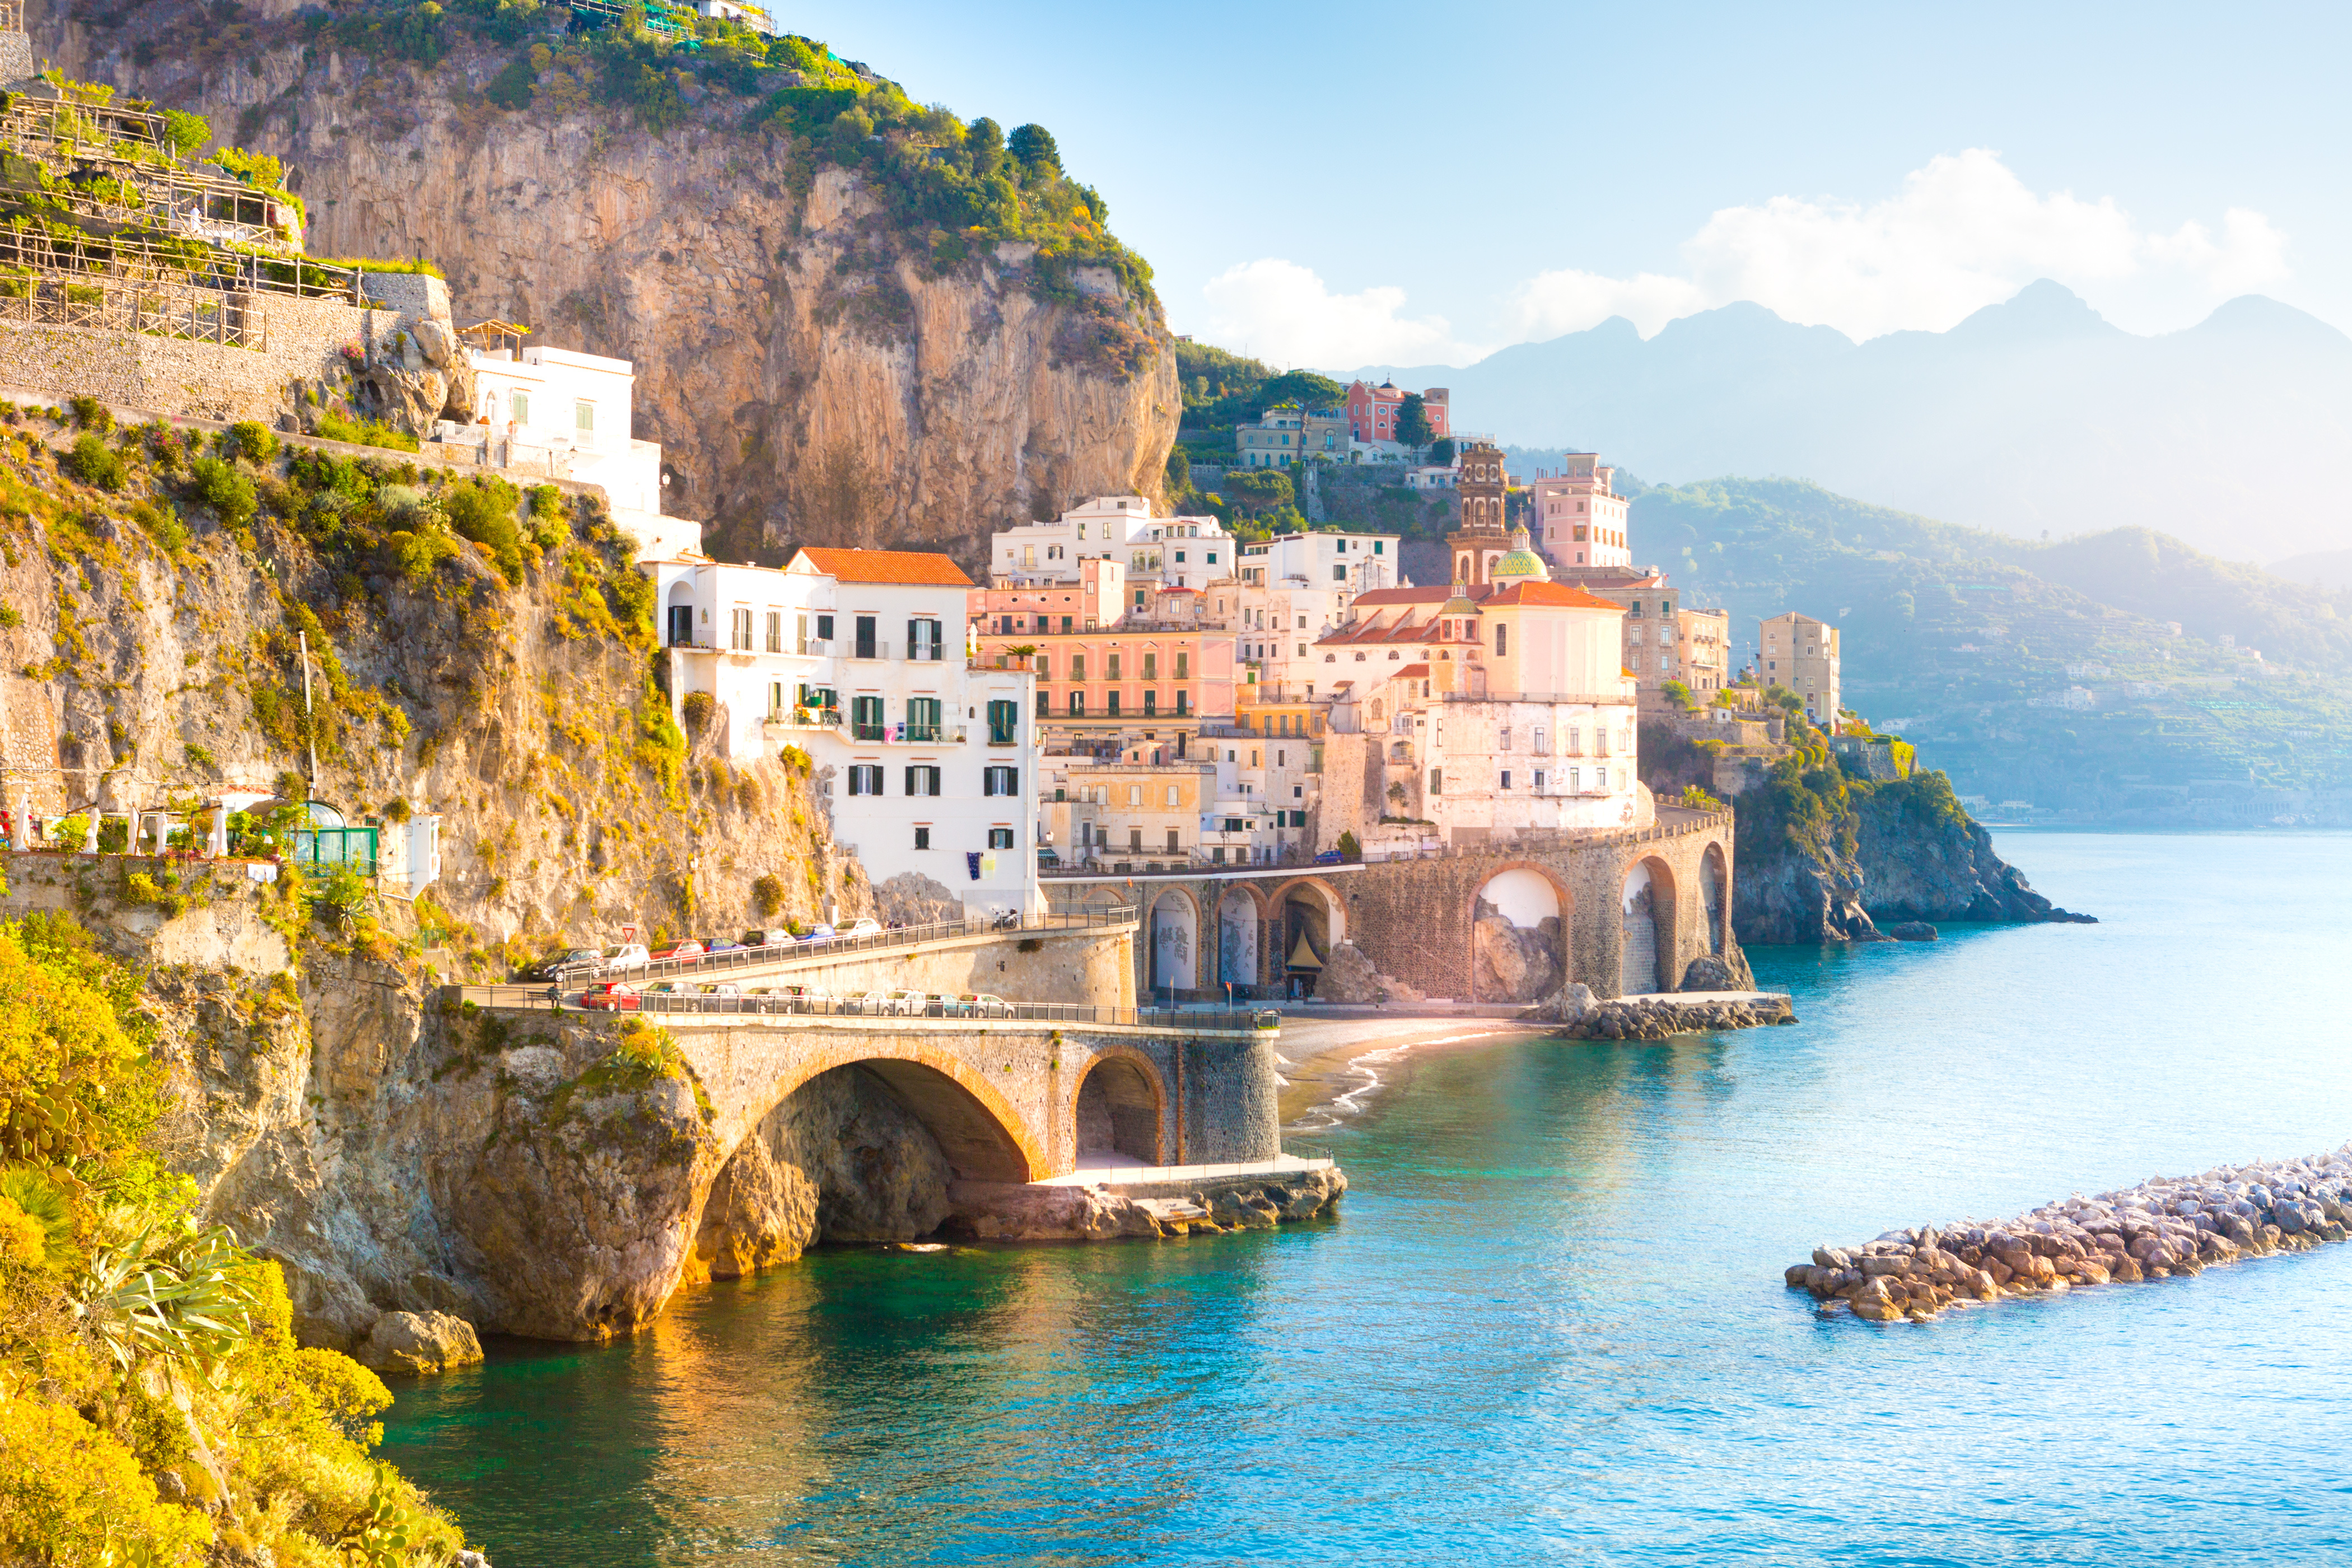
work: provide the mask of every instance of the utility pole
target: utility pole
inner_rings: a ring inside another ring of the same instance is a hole
[[[307,649],[307,632],[297,632],[302,668],[309,760],[308,794],[315,799],[317,770],[315,734],[315,721],[313,715],[310,668]]]

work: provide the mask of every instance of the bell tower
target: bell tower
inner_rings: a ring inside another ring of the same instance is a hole
[[[1477,586],[1488,585],[1493,564],[1512,549],[1505,521],[1508,481],[1502,451],[1491,440],[1475,439],[1463,444],[1459,453],[1460,528],[1447,537],[1452,574],[1457,582]]]

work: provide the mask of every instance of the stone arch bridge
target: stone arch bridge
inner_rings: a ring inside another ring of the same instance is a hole
[[[1601,997],[1682,989],[1694,960],[1718,955],[1734,977],[1747,973],[1730,927],[1734,843],[1733,814],[1660,805],[1654,826],[1466,844],[1424,858],[1349,865],[1118,871],[1049,878],[1049,893],[1058,910],[1135,903],[1142,912],[1135,953],[1137,994],[1161,1000],[1223,1000],[1275,998],[1313,985],[1340,943],[1351,944],[1382,974],[1430,998],[1466,1003],[1529,1003],[1568,983],[1582,983]]]

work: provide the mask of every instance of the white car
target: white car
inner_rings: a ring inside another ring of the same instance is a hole
[[[1012,1015],[1013,1007],[1004,998],[990,994],[963,994],[957,1001],[958,1009],[968,1016],[1006,1017]]]
[[[598,962],[599,972],[609,973],[641,969],[649,963],[648,950],[644,944],[632,942],[611,946],[604,949]]]
[[[866,993],[858,1000],[858,1010],[863,1013],[882,1014],[893,1011],[892,994],[877,990]]]
[[[712,996],[733,997],[742,994],[740,985],[730,982],[706,985],[701,988],[701,994]]]
[[[871,917],[862,917],[849,924],[839,929],[836,935],[844,938],[863,937],[881,934],[884,929],[877,920]]]

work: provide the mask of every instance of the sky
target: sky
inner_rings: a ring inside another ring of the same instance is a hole
[[[1068,170],[1108,198],[1112,229],[1150,261],[1173,329],[1286,365],[1464,364],[1512,342],[1540,341],[1624,314],[1647,336],[1677,317],[1740,299],[1862,339],[1900,329],[1942,330],[2042,276],[2068,285],[2119,326],[2143,334],[2183,330],[2236,294],[2263,293],[2352,330],[2352,94],[2341,89],[2352,7],[2130,5],[1844,6],[1311,4],[949,5],[943,0],[814,0],[782,19],[898,81],[916,100],[1053,131]]]

